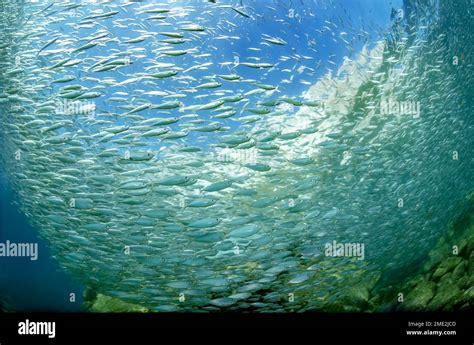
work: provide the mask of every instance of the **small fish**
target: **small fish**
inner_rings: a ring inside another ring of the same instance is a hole
[[[205,218],[203,219],[197,220],[193,222],[191,222],[188,226],[191,228],[195,228],[199,229],[206,228],[214,227],[220,223],[220,220],[216,218]]]
[[[215,192],[223,190],[228,188],[232,186],[232,181],[219,181],[221,182],[216,182],[209,185],[204,188],[203,187],[203,191],[210,192]]]
[[[246,62],[242,62],[238,65],[240,65],[256,69],[261,69],[272,68],[274,65],[270,63],[256,63]]]
[[[164,71],[160,72],[157,72],[147,75],[153,78],[160,79],[162,79],[172,77],[177,75],[179,73],[176,71]]]
[[[160,185],[169,186],[177,186],[185,184],[190,181],[190,177],[186,176],[181,176],[177,175],[179,176],[172,176],[158,180],[158,182],[156,182]]]
[[[238,8],[232,7],[230,8],[235,11],[237,13],[244,17],[249,18],[250,18],[250,15],[249,15],[243,11]]]

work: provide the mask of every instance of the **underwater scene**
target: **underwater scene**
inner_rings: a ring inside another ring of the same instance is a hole
[[[159,0],[2,0],[0,6],[0,309],[6,312],[127,312],[246,313],[466,311],[474,308],[474,133],[473,82],[474,2],[470,0]]]

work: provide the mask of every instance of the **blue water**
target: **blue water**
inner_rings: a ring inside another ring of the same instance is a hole
[[[276,71],[268,73],[260,82],[279,86],[280,95],[292,96],[299,95],[308,89],[308,85],[300,82],[305,81],[313,84],[330,69],[335,70],[343,61],[344,57],[352,58],[365,43],[381,39],[390,21],[391,9],[401,7],[401,1],[375,1],[371,0],[351,1],[329,5],[326,1],[306,6],[303,0],[297,1],[244,1],[242,5],[251,6],[253,12],[261,16],[261,20],[250,21],[229,9],[222,11],[222,17],[215,19],[220,21],[227,20],[239,27],[229,32],[223,30],[217,34],[245,37],[241,40],[234,40],[233,49],[228,49],[228,40],[211,40],[215,35],[203,36],[203,46],[212,42],[214,51],[219,55],[218,61],[234,61],[237,55],[241,61],[251,61],[254,56],[260,57],[262,62],[270,61],[275,62],[274,56],[282,55],[291,56],[296,54],[302,57],[300,64],[295,67],[293,59],[279,62],[279,67]],[[1,258],[0,271],[0,300],[10,310],[47,310],[78,311],[80,306],[83,287],[61,272],[56,262],[51,258],[46,242],[39,238],[36,230],[29,225],[25,216],[19,212],[14,195],[2,173],[0,181],[0,241],[39,243],[39,257],[37,261],[32,261],[28,258]],[[241,66],[233,71],[234,66],[224,67],[215,64],[208,70],[195,72],[194,76],[198,79],[212,73],[223,74],[238,73],[244,78],[255,79],[255,71]],[[352,41],[353,52],[332,39],[330,34],[317,35],[316,29],[321,29],[327,25],[335,32],[347,31],[347,26],[351,29],[345,39]],[[284,46],[261,46],[255,42],[260,42],[263,34],[281,38],[288,43]],[[286,68],[296,68],[302,66],[310,67],[300,72],[291,71],[288,75],[292,82],[287,84],[279,84],[282,77],[279,71]],[[188,68],[196,64],[208,61],[207,57],[199,62],[190,55],[181,60],[180,67]],[[110,25],[108,29],[117,36],[135,38],[127,28],[114,28]],[[126,74],[140,73],[142,65],[138,62],[121,70]],[[127,79],[112,71],[101,73],[102,77],[112,76],[119,81]],[[107,56],[110,45],[106,47],[96,47],[94,52]],[[280,25],[271,25],[275,21],[284,21],[288,23],[288,30],[282,31]],[[370,35],[364,38],[351,36],[362,29]],[[199,11],[192,13],[187,19],[198,21]],[[107,103],[98,101],[97,105],[100,110],[107,110]],[[72,304],[69,300],[69,293],[76,293],[76,302]],[[182,101],[189,105],[193,103],[192,94]],[[237,127],[237,123],[229,120],[225,125]],[[246,89],[237,89],[241,94],[252,89],[248,85]],[[83,82],[83,86],[93,86],[94,82]],[[83,36],[90,35],[90,31],[85,28]],[[57,30],[68,30],[63,26],[57,26]],[[259,46],[260,51],[248,50]],[[46,36],[43,41],[47,42],[51,38]],[[177,49],[187,49],[186,44]],[[168,86],[163,80],[163,90]],[[304,56],[314,58],[309,61]],[[190,143],[194,138],[188,137]],[[311,38],[318,36],[317,41]]]
[[[252,16],[256,16],[258,20],[249,20],[229,9],[222,9],[213,21],[208,19],[203,23],[201,10],[206,11],[206,5],[198,1],[188,0],[178,2],[181,7],[194,9],[185,16],[186,21],[206,25],[214,34],[199,36],[200,44],[198,53],[175,57],[157,57],[158,53],[144,52],[147,56],[140,60],[132,60],[132,65],[120,67],[120,74],[113,70],[94,74],[98,78],[111,78],[121,83],[137,73],[142,73],[147,65],[142,62],[154,58],[160,63],[174,63],[184,70],[203,63],[215,62],[205,69],[192,71],[192,76],[196,79],[191,86],[196,86],[209,80],[205,79],[212,75],[237,73],[244,79],[254,79],[261,83],[278,86],[277,92],[270,99],[282,96],[298,97],[328,72],[334,74],[346,58],[353,59],[365,44],[371,49],[377,41],[385,39],[391,25],[392,10],[401,8],[402,0],[378,1],[369,0],[336,2],[295,0],[291,1],[244,1],[240,2]],[[210,102],[220,97],[195,98],[196,94],[183,92],[183,88],[190,88],[167,79],[153,81],[160,91],[167,91],[187,95],[183,98],[146,96],[142,94],[132,94],[138,107],[138,99],[157,104],[165,101],[181,101],[187,106]],[[100,22],[112,35],[126,39],[133,39],[141,36],[136,30],[155,32],[160,31],[173,31],[173,26],[164,26],[158,29],[157,25],[146,20],[148,14],[136,14],[141,26],[133,28],[114,26],[113,22],[123,20],[130,15],[126,12],[115,15],[114,20]],[[124,45],[111,42],[104,46],[97,46],[80,54],[81,59],[110,56],[112,49],[125,51]],[[215,137],[190,132],[186,139],[189,145],[208,145],[215,142]],[[277,68],[264,72],[242,66],[237,66],[237,62],[256,62],[256,56],[262,62],[274,63]],[[243,94],[256,88],[250,83],[225,83],[227,89],[232,89],[238,94]],[[107,97],[102,97],[93,101],[97,107],[96,113],[109,113],[111,103],[106,102]],[[266,35],[283,39],[287,44],[280,46],[271,44],[261,45],[262,38]],[[71,30],[62,23],[49,25],[52,33],[59,31],[67,32]],[[221,119],[220,123],[232,130],[240,125],[232,119]],[[182,50],[195,48],[195,42],[191,41],[172,48]],[[83,28],[79,30],[79,37],[88,37],[94,34],[94,30]],[[194,112],[181,113],[176,109],[158,112],[168,113],[171,118]],[[350,42],[351,51],[342,44],[339,36],[340,32],[346,32],[345,39]],[[251,97],[252,101],[248,104],[240,104],[239,109],[256,107],[254,101],[260,97]],[[97,84],[92,80],[84,80],[79,83],[89,89]],[[156,115],[157,111],[149,109],[139,113],[151,117]],[[157,89],[141,83],[143,93]],[[216,35],[238,37],[243,39],[216,39]],[[121,91],[128,92],[135,84],[122,86]],[[84,133],[93,133],[90,126],[84,125]],[[239,7],[239,1],[221,2]],[[180,131],[178,124],[168,126],[173,130]],[[56,84],[52,90],[57,91],[64,85]],[[278,60],[279,56],[292,57],[285,61]],[[55,37],[46,35],[44,43]],[[118,117],[116,125],[125,124]],[[236,64],[221,65],[223,61]],[[108,90],[99,90],[109,96]],[[134,48],[143,44],[130,44]],[[154,39],[159,40],[167,38],[161,36]],[[46,59],[44,65],[52,65]],[[201,119],[210,119],[200,114]],[[295,65],[295,55],[299,61]],[[281,83],[285,78],[289,83]],[[242,115],[251,115],[247,111]],[[288,70],[282,75],[281,70]],[[198,57],[202,54],[211,55]]]
[[[0,257],[0,302],[8,311],[79,311],[82,300],[82,293],[83,287],[61,271],[56,262],[52,259],[46,242],[40,238],[35,230],[29,225],[25,216],[18,211],[15,202],[15,197],[7,182],[3,173],[0,173],[0,243],[4,243],[8,240],[13,243],[38,243],[38,259],[33,262],[30,258]],[[71,303],[69,298],[71,293],[76,295],[75,303]]]
[[[241,61],[255,62],[251,58],[257,56],[264,62],[275,62],[274,56],[282,55],[291,56],[297,55],[302,56],[300,64],[295,67],[293,59],[279,62],[278,70],[269,73],[263,78],[259,78],[259,82],[280,86],[278,95],[296,96],[307,90],[310,85],[301,83],[302,80],[313,84],[330,70],[336,70],[346,57],[353,58],[364,44],[381,39],[390,22],[391,9],[400,7],[402,1],[381,1],[365,0],[331,4],[326,1],[318,1],[307,6],[303,0],[293,1],[243,1],[242,5],[252,8],[252,13],[257,13],[262,20],[250,21],[229,9],[222,11],[222,17],[215,19],[220,21],[227,20],[239,26],[230,33],[223,30],[217,34],[245,37],[232,43],[234,49],[228,49],[228,40],[213,40],[214,35],[204,36],[202,45],[209,44],[212,38],[213,49],[219,56],[218,61],[234,61],[237,55]],[[32,261],[28,258],[1,258],[0,271],[0,301],[10,310],[45,310],[78,311],[80,307],[83,287],[62,272],[56,262],[51,258],[46,242],[38,237],[37,231],[29,225],[27,219],[18,209],[13,192],[2,173],[0,180],[0,242],[10,241],[18,243],[39,243],[39,257],[37,261]],[[211,73],[222,74],[238,73],[243,78],[255,79],[255,71],[244,67],[239,67],[234,71],[234,66],[224,67],[215,64],[208,70],[194,72],[194,78],[209,76]],[[322,29],[325,25],[335,32],[347,31],[347,27],[351,28],[346,37],[352,44],[353,52],[331,39],[331,35],[317,35],[316,29]],[[263,34],[281,38],[288,43],[284,46],[261,46],[255,42],[260,42]],[[197,61],[192,54],[181,59],[180,67],[188,68],[196,64],[206,62],[208,58]],[[115,28],[110,25],[108,28],[112,33],[122,37],[135,38],[128,28]],[[127,75],[142,71],[142,65],[138,62],[121,70]],[[279,71],[286,68],[293,68],[287,78],[292,78],[289,84],[280,84],[282,76]],[[110,76],[122,81],[128,78],[113,71],[101,73],[102,78]],[[96,47],[93,54],[107,56],[110,45],[106,47]],[[275,21],[284,21],[288,23],[288,30],[282,31],[280,25],[271,25]],[[98,100],[97,105],[100,111],[107,111],[108,104]],[[198,22],[198,18],[201,13],[197,11],[186,18]],[[194,102],[192,94],[181,100],[188,105]],[[62,31],[69,30],[65,26],[52,24],[51,27]],[[362,29],[369,34],[365,37],[354,37]],[[224,124],[233,127],[239,126],[236,122],[224,120]],[[72,304],[69,300],[70,293],[76,293],[76,302]],[[251,90],[251,85],[246,88],[235,90],[242,94]],[[294,68],[305,66],[311,68],[295,73]],[[187,138],[191,144],[195,138],[199,134],[192,134]],[[85,86],[93,86],[95,82],[81,82]],[[82,35],[87,36],[92,33],[85,28]],[[167,81],[163,81],[163,90],[168,87]],[[185,44],[176,49],[188,49]],[[248,50],[259,46],[260,51]],[[312,39],[312,35],[320,37],[317,41]],[[51,37],[45,36],[43,41],[47,42]],[[309,61],[304,56],[314,58]]]

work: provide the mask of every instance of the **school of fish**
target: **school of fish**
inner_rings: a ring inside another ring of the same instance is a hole
[[[58,264],[78,280],[101,293],[162,312],[230,310],[272,312],[318,310],[362,289],[387,282],[418,262],[433,245],[457,213],[464,196],[473,186],[472,49],[473,29],[466,25],[474,9],[469,1],[406,1],[376,42],[371,42],[367,33],[344,22],[321,18],[321,27],[306,28],[308,40],[319,50],[318,41],[328,38],[351,51],[339,65],[329,57],[328,64],[295,49],[288,55],[290,26],[299,22],[282,9],[288,2],[269,1],[266,9],[275,17],[261,16],[254,3],[245,1],[69,1],[17,0],[0,3],[0,127],[3,165],[18,196],[20,207],[50,245]],[[237,34],[239,28],[264,23],[275,27],[252,43],[250,58],[232,54],[246,38]],[[325,256],[324,245],[333,241],[365,244],[365,259]],[[416,102],[418,111],[405,114],[382,113],[381,104],[384,100]],[[290,93],[295,74],[304,92]],[[315,78],[320,64],[327,66],[322,77]],[[319,16],[307,9],[305,16]],[[339,2],[323,1],[325,7]],[[357,40],[362,48],[353,51]]]

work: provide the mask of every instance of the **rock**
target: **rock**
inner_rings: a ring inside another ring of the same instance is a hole
[[[468,271],[470,276],[474,276],[474,251],[472,252],[471,252],[468,262],[469,262],[469,266]]]
[[[334,302],[336,303],[324,304],[321,308],[321,309],[323,312],[336,313],[340,312],[344,312],[344,307],[343,303],[339,302]]]
[[[447,269],[443,267],[438,267],[434,272],[432,276],[431,277],[432,280],[436,281],[447,273]]]
[[[397,309],[398,305],[394,303],[386,303],[384,304],[380,304],[377,310],[374,311],[377,312],[386,313],[389,312],[395,312]]]
[[[471,304],[474,304],[474,286],[472,286],[467,290],[465,291],[462,297],[463,302],[467,302]]]
[[[119,299],[106,296],[101,294],[97,294],[96,298],[90,306],[88,306],[86,311],[90,312],[105,313],[115,313],[138,312],[149,312],[148,309],[140,306],[125,302]]]
[[[463,260],[457,265],[453,271],[452,276],[452,278],[457,280],[462,278],[465,274],[467,265],[466,261]]]
[[[342,312],[360,312],[361,310],[355,306],[349,305],[345,302],[339,301],[333,303],[322,306],[321,310],[325,312],[333,312],[337,313]]]
[[[369,291],[373,291],[374,289],[380,281],[380,280],[382,276],[382,272],[381,271],[378,271],[374,272],[366,278],[364,277],[365,284],[367,288]]]
[[[370,297],[364,310],[376,311],[389,310],[402,310],[425,311],[433,310],[442,311],[467,310],[474,308],[474,203],[468,212],[460,219],[452,222],[448,228],[448,232],[438,242],[430,252],[420,271],[414,276],[399,281],[402,286],[379,286],[375,289],[370,290]],[[349,294],[350,300],[357,305],[363,306],[363,298],[358,297],[358,291]],[[400,291],[405,295],[404,302],[400,303],[396,300]],[[459,248],[456,256],[453,252],[453,244]],[[474,191],[471,197],[474,198]]]
[[[423,277],[424,280],[431,280],[432,278],[432,276],[433,272],[428,272],[424,274]]]
[[[371,291],[371,297],[369,301],[370,310],[376,312],[381,312],[393,310],[398,306],[397,295],[398,291],[401,289],[392,285],[388,285],[388,286],[378,289]]]
[[[433,274],[432,279],[435,280],[439,279],[447,273],[453,270],[462,260],[462,258],[457,256],[451,256],[442,261],[437,268]]]
[[[353,306],[348,305],[343,307],[343,311],[347,313],[357,313],[362,311],[362,310],[354,306]]]
[[[444,260],[440,265],[441,266],[447,269],[447,271],[452,271],[462,260],[462,258],[458,256],[451,256]]]
[[[410,293],[409,292],[401,306],[401,309],[406,310],[426,310],[426,307],[433,297],[436,285],[432,282],[424,280],[418,283]]]
[[[468,242],[466,238],[464,238],[460,240],[458,245],[459,253],[460,256],[468,258]]]
[[[474,234],[471,234],[466,240],[468,244],[467,243],[467,247],[466,252],[467,250],[466,256],[467,256],[473,252],[474,252]],[[473,228],[474,230],[474,227]]]
[[[97,298],[97,294],[96,290],[90,287],[86,287],[83,292],[83,299],[86,301],[93,301]]]
[[[459,304],[462,300],[462,292],[454,280],[452,279],[451,274],[446,274],[440,281],[437,286],[437,290],[435,295],[428,305],[428,310],[433,310],[440,311],[438,310],[452,311],[453,307]]]
[[[352,304],[359,306],[364,305],[366,304],[369,298],[369,293],[366,287],[364,286],[356,286],[354,287],[349,289],[347,294],[346,297],[348,301]]]
[[[424,264],[423,269],[424,272],[432,272],[436,266],[437,265],[441,262],[446,255],[446,248],[440,249],[442,248],[436,248],[436,250],[431,251],[428,256],[430,256],[429,257],[426,263]]]
[[[470,277],[466,275],[465,275],[458,280],[458,284],[461,289],[466,289],[472,286]]]
[[[374,310],[380,305],[381,301],[381,296],[377,294],[370,298],[370,300],[368,302],[371,310]]]

